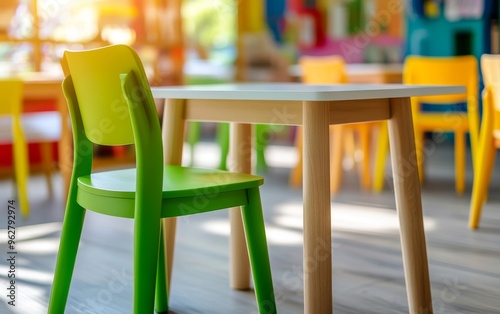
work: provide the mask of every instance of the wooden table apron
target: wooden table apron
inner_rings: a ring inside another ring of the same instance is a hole
[[[185,120],[231,122],[231,156],[230,169],[236,171],[251,172],[251,124],[303,125],[304,139],[304,180],[303,184],[304,218],[304,313],[332,313],[331,225],[329,179],[329,125],[368,121],[389,120],[389,134],[397,211],[399,218],[404,267],[410,313],[432,313],[432,308],[419,181],[415,155],[415,145],[409,96],[465,92],[463,87],[406,87],[402,85],[390,87],[381,93],[387,87],[331,87],[306,87],[301,84],[286,86],[268,84],[249,88],[244,85],[231,85],[227,87],[170,87],[152,87],[153,97],[166,99],[165,104],[163,134],[166,164],[181,164]],[[232,288],[245,289],[250,285],[250,271],[239,208],[233,208],[230,213],[231,229],[231,259],[230,280]],[[165,222],[165,235],[170,241],[167,250],[170,268],[172,264],[175,220],[170,219]]]

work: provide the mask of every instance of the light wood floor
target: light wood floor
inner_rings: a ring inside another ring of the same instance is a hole
[[[500,177],[498,167],[495,173],[479,231],[470,231],[467,226],[472,174],[469,166],[467,192],[463,197],[454,194],[453,148],[444,146],[433,152],[427,165],[427,180],[423,188],[423,200],[430,271],[435,313],[500,313]],[[394,196],[389,188],[379,195],[359,191],[355,172],[347,173],[343,190],[332,202],[334,313],[408,313]],[[228,286],[228,234],[227,211],[179,219],[171,296],[171,313],[257,313],[253,291],[233,291]],[[57,191],[51,198],[47,197],[43,177],[33,175],[30,183],[31,215],[29,219],[17,218],[17,304],[15,308],[6,305],[6,203],[14,196],[10,180],[0,180],[0,210],[1,216],[0,259],[0,313],[45,313],[50,291],[63,213],[61,191]],[[129,313],[132,306],[132,224],[129,220],[106,217],[90,212],[87,215],[66,313]],[[266,180],[262,192],[271,261],[279,313],[302,313],[303,303],[302,250],[302,191],[289,189],[287,185],[289,167],[272,167],[265,176]],[[276,154],[280,166],[286,165],[289,160]],[[61,183],[60,176],[54,175],[55,186]]]

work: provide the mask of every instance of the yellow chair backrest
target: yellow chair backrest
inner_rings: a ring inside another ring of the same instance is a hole
[[[23,93],[23,83],[21,80],[13,79],[0,79],[0,94],[2,98],[0,105],[0,115],[13,115],[17,117],[21,114],[21,108]]]
[[[117,45],[103,49],[88,50],[83,53],[76,51],[66,51],[61,63],[65,72],[71,72],[76,95],[81,109],[81,115],[87,138],[94,143],[102,145],[125,145],[135,143],[131,125],[128,106],[123,94],[119,74],[135,73],[141,77],[141,82],[148,82],[141,61],[138,56],[130,47],[123,45]],[[149,85],[143,85],[146,96],[153,102]]]
[[[299,63],[302,73],[302,82],[308,84],[332,84],[347,83],[346,67],[344,59],[340,56],[304,56],[299,59]]]
[[[484,106],[491,105],[494,113],[494,130],[500,130],[500,55],[494,55],[484,54],[481,58],[481,67],[485,89],[485,93],[483,94]],[[489,102],[493,102],[490,104]]]
[[[461,85],[466,86],[466,94],[415,97],[411,99],[421,103],[448,104],[476,100],[479,86],[478,62],[474,56],[438,57],[408,56],[405,60],[403,74],[403,81],[405,84],[426,85]]]

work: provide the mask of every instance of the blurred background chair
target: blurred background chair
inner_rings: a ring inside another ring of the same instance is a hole
[[[0,81],[0,94],[2,97],[0,108],[0,144],[12,144],[13,148],[13,160],[16,183],[21,212],[25,218],[29,215],[30,209],[28,191],[28,179],[30,171],[29,163],[28,144],[33,143],[39,143],[41,156],[42,168],[47,184],[48,194],[52,195],[53,190],[52,181],[52,176],[55,166],[55,162],[53,157],[52,144],[60,139],[61,135],[61,124],[59,112],[39,112],[23,113],[23,81],[15,79],[11,80],[4,79]]]
[[[359,124],[330,126],[330,167],[331,179],[330,186],[332,195],[339,191],[342,180],[344,155],[348,155],[354,162],[358,161],[359,175],[359,179],[361,183],[361,187],[366,190],[370,188],[371,184],[370,165],[370,136],[372,123],[363,123]],[[342,84],[347,83],[346,67],[344,59],[339,56],[316,57],[308,56],[300,58],[299,63],[302,73],[302,82],[306,84]],[[296,165],[292,170],[290,176],[290,186],[295,187],[301,186],[302,181],[302,169],[303,165],[302,144],[302,128],[298,126],[296,138],[296,147],[298,155],[298,161]]]
[[[265,150],[268,143],[268,139],[270,131],[270,125],[257,124],[253,127],[255,154],[255,171],[258,173],[264,173],[268,168],[265,156]],[[223,170],[227,170],[227,160],[229,152],[229,123],[216,123],[215,140],[219,146],[220,152],[220,159],[218,169]],[[189,122],[187,130],[186,139],[189,149],[191,158],[190,162],[190,166],[194,166],[194,161],[193,157],[195,153],[195,146],[200,140],[200,135],[202,132],[202,127],[201,122]],[[213,77],[207,76],[186,75],[184,82],[187,85],[196,85],[219,84],[231,83],[232,79],[214,76]],[[261,57],[268,62],[269,62],[270,55],[262,54],[260,50]],[[274,50],[271,55],[275,55]],[[269,48],[264,50],[268,52]],[[268,42],[265,46],[269,46]]]
[[[253,128],[255,144],[255,154],[256,158],[255,167],[256,172],[261,173],[265,172],[268,168],[265,156],[265,149],[267,145],[267,141],[269,130],[269,125],[256,124]],[[215,140],[219,146],[220,152],[220,159],[218,169],[223,170],[227,170],[227,160],[229,152],[229,123],[217,123],[216,128]],[[201,122],[194,121],[188,123],[186,138],[189,148],[191,158],[190,162],[190,166],[194,166],[195,146],[200,140],[200,135],[202,132],[202,126]],[[219,78],[205,77],[186,77],[185,82],[186,85],[198,85],[219,84],[230,83],[230,81]]]
[[[216,142],[218,143],[220,150],[220,159],[218,169],[223,170],[227,170],[227,158],[229,150],[229,125],[225,123],[217,123],[216,128]],[[188,123],[186,138],[186,141],[189,147],[190,155],[190,166],[194,166],[195,146],[200,140],[200,135],[202,132],[202,122],[194,121]],[[223,79],[208,77],[189,77],[189,76],[185,78],[185,85],[196,85],[219,84],[229,83],[228,81]]]
[[[430,85],[461,85],[466,86],[466,94],[417,97],[411,98],[417,152],[416,153],[420,179],[424,181],[424,163],[426,150],[424,137],[426,132],[443,132],[450,131],[454,132],[455,158],[455,188],[457,194],[463,194],[465,187],[466,153],[466,132],[470,133],[471,152],[473,164],[475,166],[475,152],[479,129],[478,102],[479,77],[478,70],[478,62],[474,56],[440,57],[407,56],[404,63],[403,84]],[[384,169],[388,148],[386,123],[381,131],[377,153],[374,180],[374,189],[377,193],[382,190],[384,183]],[[467,108],[467,113],[454,110],[447,110],[443,112],[425,112],[421,110],[422,104],[447,105],[465,103]]]
[[[86,210],[112,216],[134,219],[134,313],[153,313],[154,308],[160,313],[168,311],[168,300],[166,276],[166,258],[162,243],[169,240],[161,234],[169,235],[169,230],[162,231],[161,218],[197,214],[242,205],[242,214],[258,306],[261,313],[276,313],[274,294],[259,189],[263,182],[261,177],[224,171],[171,166],[164,166],[162,141],[159,118],[141,61],[135,52],[128,46],[120,45],[79,52],[66,52],[63,61],[65,72],[69,73],[63,85],[69,108],[76,150],[73,171],[49,306],[49,313],[63,313],[68,295]],[[127,145],[134,143],[136,151],[136,167],[125,169],[92,173],[93,145]],[[200,197],[207,200],[205,206],[195,206]]]
[[[500,55],[488,55],[486,54],[481,56],[481,68],[485,87],[483,93],[483,107],[481,129],[479,137],[476,157],[477,161],[474,170],[474,176],[469,218],[469,226],[472,230],[478,228],[481,215],[482,207],[487,198],[488,189],[495,161],[496,151],[500,146]]]
[[[2,98],[0,106],[0,143],[11,143],[13,146],[13,154],[14,172],[20,209],[23,216],[29,215],[29,205],[27,193],[27,184],[29,172],[29,167],[27,149],[27,144],[21,122],[23,83],[21,80],[6,80],[2,79],[0,82],[0,94]]]

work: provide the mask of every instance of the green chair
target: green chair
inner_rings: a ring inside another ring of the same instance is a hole
[[[212,170],[163,165],[163,154],[160,124],[149,86],[140,60],[131,47],[118,45],[80,52],[64,52],[63,66],[68,74],[63,83],[72,123],[74,142],[74,164],[48,313],[64,313],[86,210],[108,215],[134,219],[134,313],[164,312],[168,311],[168,295],[166,278],[166,262],[160,218],[195,214],[242,205],[242,213],[259,311],[274,314],[276,310],[259,189],[264,180],[257,176]],[[92,173],[93,143],[103,145],[118,145],[135,144],[136,154],[136,168]],[[208,202],[204,207],[197,206],[200,196]]]
[[[220,151],[220,159],[218,169],[223,170],[227,170],[227,158],[229,151],[229,123],[217,123],[216,136],[216,141],[219,145]],[[190,166],[194,166],[195,145],[200,141],[201,127],[201,122],[195,121],[189,121],[187,129],[186,139],[189,149],[191,158],[190,162]],[[185,85],[198,85],[221,84],[228,83],[227,80],[209,77],[188,76],[185,79]]]
[[[268,170],[268,166],[265,157],[265,150],[268,143],[268,138],[271,131],[271,126],[264,124],[255,124],[253,127],[253,131],[255,147],[255,171],[258,173],[264,173]],[[218,127],[217,138],[217,142],[219,143],[221,150],[221,160],[219,165],[219,169],[223,170],[227,170],[227,159],[229,151],[229,123],[219,123]]]

